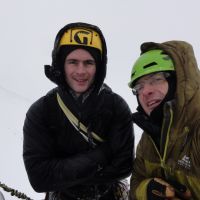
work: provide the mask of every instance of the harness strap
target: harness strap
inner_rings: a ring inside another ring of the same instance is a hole
[[[57,100],[60,107],[64,113],[65,115],[73,126],[75,127],[84,138],[85,139],[88,141],[89,141],[89,137],[87,135],[88,131],[85,125],[78,120],[74,115],[68,108],[64,103],[59,94],[57,92]],[[93,132],[90,133],[94,139],[100,142],[104,142],[104,140],[99,136],[95,133]]]

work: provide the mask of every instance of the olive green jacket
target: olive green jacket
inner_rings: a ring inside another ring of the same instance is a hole
[[[160,151],[158,150],[150,136],[144,132],[137,147],[136,157],[134,161],[132,175],[130,183],[130,194],[132,199],[143,200],[147,200],[147,196],[146,192],[147,186],[150,180],[155,177],[161,177],[166,180],[171,179],[175,180],[187,186],[190,190],[192,194],[192,199],[196,200],[200,200],[200,72],[197,65],[193,50],[191,45],[183,41],[170,41],[163,43],[144,43],[141,47],[142,53],[148,49],[154,49],[159,48],[165,51],[173,58],[177,77],[177,87],[174,102],[166,102],[164,109],[164,118],[162,128],[160,147],[161,147]]]

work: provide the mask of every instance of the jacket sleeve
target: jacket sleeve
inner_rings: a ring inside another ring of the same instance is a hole
[[[131,119],[131,113],[130,109],[127,104],[121,97],[117,95],[114,101],[114,107],[113,105],[114,112],[114,116],[108,132],[109,137],[107,142],[108,148],[111,154],[111,156],[109,160],[110,161],[108,165],[96,176],[94,178],[94,182],[102,182],[107,183],[122,179],[127,177],[130,176],[132,168],[132,164],[134,157],[134,138],[133,125]]]
[[[130,199],[141,200],[147,200],[147,186],[150,181],[153,178],[147,177],[146,173],[147,174],[146,170],[145,163],[143,156],[143,149],[144,145],[142,145],[143,139],[143,135],[137,146],[136,155],[136,157],[133,162],[133,169],[130,181]]]
[[[96,149],[90,152],[84,152],[70,157],[64,158],[59,158],[56,154],[54,150],[54,138],[50,130],[45,122],[44,111],[44,99],[43,97],[31,106],[26,115],[23,130],[24,134],[23,149],[23,157],[25,165],[29,180],[34,190],[38,192],[59,191],[65,190],[66,188],[83,183],[95,174],[97,173],[98,167],[100,165],[104,165],[106,161],[105,156],[99,148]],[[99,157],[98,161],[96,161],[96,157]]]

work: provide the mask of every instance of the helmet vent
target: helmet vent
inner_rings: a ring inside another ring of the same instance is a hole
[[[156,62],[152,62],[142,67],[145,69],[155,65],[157,65],[157,63]]]
[[[132,78],[135,74],[135,72],[131,74],[131,76]]]

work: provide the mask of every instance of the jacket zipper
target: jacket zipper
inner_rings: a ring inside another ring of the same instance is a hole
[[[169,134],[171,127],[173,119],[173,112],[170,106],[169,111],[170,116],[169,120],[169,124],[167,128],[166,137],[164,145],[164,149],[163,156],[161,156],[161,154],[158,149],[156,145],[155,144],[155,143],[151,137],[149,136],[151,141],[152,141],[154,147],[158,155],[160,160],[160,164],[164,172],[165,178],[167,175],[165,171],[166,165],[166,163],[165,165],[166,157],[167,149],[169,141]],[[162,128],[161,133],[161,135],[165,133],[163,133],[164,131],[164,126],[166,122],[166,119],[165,121],[164,119]],[[171,171],[171,168],[170,169]]]

